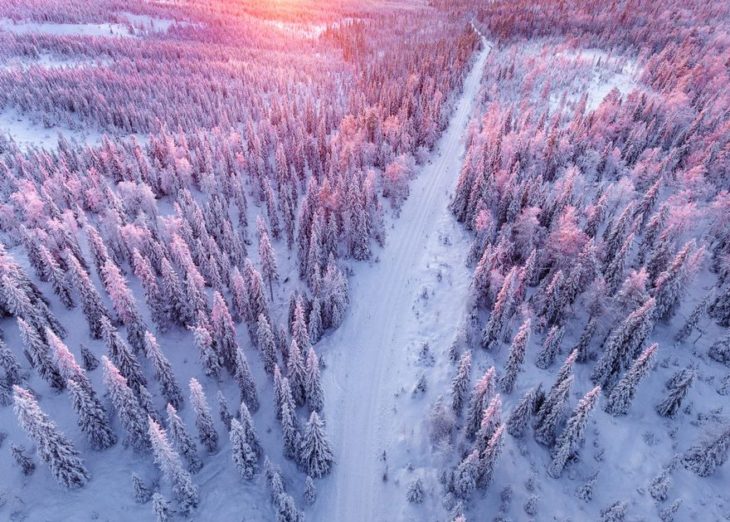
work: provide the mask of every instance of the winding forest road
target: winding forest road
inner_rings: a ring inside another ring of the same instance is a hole
[[[393,228],[388,231],[386,246],[379,252],[380,262],[358,267],[355,277],[351,279],[351,306],[341,327],[321,343],[328,367],[322,374],[325,394],[327,430],[332,442],[336,463],[331,476],[321,482],[319,499],[308,516],[311,520],[357,522],[389,520],[382,513],[393,513],[385,503],[383,479],[384,464],[381,457],[395,435],[392,429],[395,413],[391,405],[394,394],[403,383],[398,382],[399,369],[408,364],[401,327],[413,318],[413,298],[418,288],[413,277],[414,268],[424,264],[430,237],[444,219],[451,219],[447,206],[458,177],[464,152],[463,138],[479,89],[481,76],[490,48],[489,43],[483,38],[483,44],[465,80],[462,92],[446,130],[438,143],[431,161],[411,184],[410,193]]]

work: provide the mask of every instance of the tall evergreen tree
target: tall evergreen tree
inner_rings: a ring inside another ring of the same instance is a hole
[[[535,407],[535,400],[540,390],[539,386],[525,393],[518,404],[513,409],[507,421],[506,426],[508,433],[516,438],[521,438],[524,434]]]
[[[473,389],[468,408],[466,421],[464,427],[464,432],[467,438],[473,439],[481,425],[482,416],[495,386],[495,371],[494,367],[490,367],[476,384]]]
[[[569,459],[575,456],[583,442],[584,434],[589,414],[595,405],[598,399],[601,390],[600,386],[596,386],[583,397],[576,407],[567,423],[565,428],[556,443],[552,456],[552,460],[548,469],[548,473],[555,478],[559,477]]]
[[[74,488],[83,487],[89,480],[89,474],[73,444],[58,429],[55,425],[45,414],[29,391],[16,385],[13,389],[14,409],[21,427],[36,445],[40,457],[48,466],[52,474],[57,481],[68,488]]]
[[[716,469],[724,464],[728,458],[728,450],[730,447],[730,425],[726,425],[719,435],[708,439],[691,447],[683,456],[682,461],[684,467],[701,477],[707,477],[714,473]]]
[[[307,354],[305,373],[305,392],[307,404],[311,411],[321,412],[324,406],[323,393],[320,376],[319,360],[313,348],[310,347]]]
[[[244,430],[241,424],[236,418],[231,419],[230,441],[233,461],[241,477],[247,480],[251,480],[254,476],[257,470],[257,458],[253,450],[247,442]]]
[[[191,378],[189,385],[190,391],[190,400],[196,415],[196,425],[198,432],[200,441],[206,448],[210,452],[216,452],[218,445],[218,434],[215,429],[209,406],[202,387],[195,378]]]
[[[553,326],[549,331],[543,343],[542,349],[538,355],[535,363],[538,368],[545,369],[549,368],[552,364],[560,348],[564,333],[564,328],[561,326]]]
[[[254,381],[249,368],[248,362],[240,346],[236,352],[236,377],[239,387],[241,398],[254,413],[259,409],[259,400]]]
[[[567,401],[570,389],[574,378],[572,375],[562,381],[557,388],[547,397],[538,414],[535,427],[535,439],[540,443],[547,446],[552,447],[555,440],[556,431],[563,414]]]
[[[147,356],[152,362],[155,369],[155,375],[160,387],[163,396],[167,402],[177,409],[183,404],[183,395],[172,368],[168,360],[162,352],[155,337],[151,332],[147,331],[145,334],[145,352]]]
[[[324,426],[317,412],[313,411],[306,426],[299,450],[300,460],[307,474],[315,478],[319,478],[329,473],[334,460],[332,452],[330,448],[324,432]]]
[[[194,442],[187,429],[183,421],[172,404],[168,403],[166,408],[167,416],[167,424],[171,439],[177,450],[186,462],[188,470],[193,473],[197,473],[203,465]]]
[[[69,379],[67,384],[72,401],[73,407],[78,419],[78,424],[82,432],[84,432],[92,447],[97,450],[107,449],[117,443],[117,438],[112,429],[106,413],[101,404],[95,396],[89,395],[86,389],[75,380]]]
[[[269,323],[264,314],[260,314],[258,317],[258,324],[256,337],[258,348],[262,355],[265,371],[270,374],[272,373],[277,362],[275,339]]]
[[[505,372],[499,380],[499,387],[503,393],[511,393],[514,387],[519,372],[524,361],[527,346],[529,339],[531,325],[531,321],[528,317],[523,323],[514,338],[510,347],[509,355],[505,367]]]
[[[636,388],[638,384],[648,373],[651,368],[651,362],[658,347],[657,342],[647,348],[636,360],[626,374],[616,385],[612,390],[608,398],[605,409],[610,414],[615,416],[619,415],[623,415],[627,413],[636,392]]]
[[[656,406],[656,410],[659,415],[670,417],[674,416],[679,409],[684,398],[695,377],[695,373],[692,369],[686,368],[675,374],[667,385],[667,393],[664,399]]]
[[[289,381],[293,397],[296,405],[300,406],[305,404],[306,393],[305,380],[305,366],[303,358],[295,338],[293,339],[290,347],[287,365],[287,377]]]
[[[505,428],[504,423],[496,428],[487,445],[481,453],[479,459],[477,470],[477,475],[476,486],[482,489],[488,487],[493,480],[494,468],[503,448],[503,436]]]
[[[49,348],[40,335],[36,328],[27,322],[22,318],[18,317],[17,322],[19,329],[21,339],[26,348],[28,354],[33,365],[37,370],[40,376],[53,388],[58,391],[65,389],[65,382],[55,362],[52,360]]]
[[[461,415],[465,401],[466,401],[470,383],[471,363],[471,352],[466,351],[462,356],[459,362],[459,367],[457,373],[452,382],[452,389],[451,393],[452,399],[452,409],[457,416]]]
[[[113,404],[122,425],[129,436],[129,441],[132,447],[137,450],[145,450],[149,448],[149,440],[147,436],[147,425],[145,413],[126,380],[107,357],[102,356],[102,363],[104,370],[104,380]]]

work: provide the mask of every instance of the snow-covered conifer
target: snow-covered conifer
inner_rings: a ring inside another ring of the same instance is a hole
[[[578,341],[572,350],[577,352],[576,362],[582,363],[587,362],[589,355],[589,347],[598,325],[597,320],[595,316],[591,316],[582,333]]]
[[[498,426],[502,424],[501,411],[502,407],[502,403],[500,394],[496,394],[491,400],[488,406],[484,411],[480,427],[476,437],[476,446],[480,452],[484,450]]]
[[[662,320],[668,320],[673,315],[677,308],[679,299],[684,291],[688,261],[691,252],[694,248],[695,243],[693,239],[686,244],[675,257],[664,271],[658,275],[654,284],[654,297],[656,300],[656,317]]]
[[[5,371],[5,380],[8,385],[11,386],[15,384],[19,384],[22,380],[21,368],[14,353],[10,350],[0,337],[0,365]]]
[[[685,322],[681,329],[676,333],[675,338],[676,341],[681,342],[685,341],[692,333],[696,328],[702,316],[707,309],[708,304],[712,294],[708,294],[692,311]]]
[[[247,480],[251,480],[254,476],[258,469],[257,462],[257,456],[247,442],[245,431],[241,424],[236,418],[231,419],[230,441],[233,461],[241,477]]]
[[[28,476],[32,474],[35,470],[35,464],[30,456],[26,455],[25,450],[23,446],[12,443],[10,449],[11,449],[11,453],[15,462],[20,468],[23,475]]]
[[[203,465],[194,442],[187,429],[183,421],[178,414],[174,406],[169,403],[166,408],[167,416],[167,424],[171,439],[177,450],[186,462],[188,468],[192,473],[196,473],[201,469]]]
[[[153,419],[149,417],[149,437],[154,455],[155,462],[159,467],[166,479],[171,483],[174,496],[182,513],[187,513],[199,504],[199,490],[193,483],[189,472],[184,469],[179,455],[168,441],[166,433]]]
[[[190,391],[190,400],[196,415],[196,425],[200,441],[206,448],[209,452],[216,452],[218,445],[218,434],[215,429],[209,406],[202,387],[195,378],[191,378],[189,385]]]
[[[299,459],[307,474],[315,478],[319,478],[329,473],[334,460],[331,450],[324,431],[324,426],[317,412],[313,411],[305,428],[300,447],[299,454]]]
[[[247,443],[253,451],[256,456],[258,457],[262,455],[263,451],[258,438],[250,412],[245,402],[242,401],[239,410],[239,420],[245,434],[245,439]]]
[[[91,351],[91,350],[82,343],[80,345],[80,349],[82,356],[83,365],[84,369],[88,371],[92,371],[96,369],[99,365],[99,361],[97,357]]]
[[[307,476],[305,480],[305,490],[303,496],[304,500],[306,504],[311,506],[316,502],[317,496],[317,491],[316,486],[313,480],[310,476]]]
[[[550,329],[545,339],[541,350],[537,358],[535,363],[538,368],[546,369],[552,365],[561,345],[564,333],[564,328],[561,326],[553,326]]]
[[[494,367],[490,367],[476,384],[473,389],[467,411],[466,421],[464,427],[464,433],[468,438],[473,439],[481,425],[482,416],[495,386],[495,371]]]
[[[132,482],[134,494],[135,501],[140,504],[144,504],[150,501],[152,497],[153,493],[152,488],[148,487],[136,473],[132,473]]]
[[[600,522],[623,522],[625,519],[627,506],[626,502],[618,501],[611,505],[601,511],[601,517]]]
[[[638,357],[626,374],[616,385],[612,390],[608,398],[605,409],[610,415],[623,415],[627,413],[636,392],[636,388],[641,380],[646,376],[651,368],[651,362],[658,347],[658,343],[655,343],[645,349],[643,353]]]
[[[43,340],[37,329],[22,318],[18,317],[17,322],[21,339],[27,351],[30,355],[30,359],[40,376],[53,388],[57,390],[63,390],[65,387],[65,382],[56,364],[52,359],[49,347]]]
[[[420,478],[417,478],[410,483],[407,491],[406,498],[410,503],[417,504],[422,504],[424,500],[425,494],[422,481]]]
[[[307,404],[311,411],[321,412],[324,406],[323,393],[320,377],[319,359],[313,348],[310,347],[307,354],[305,373],[305,392]]]
[[[726,366],[730,366],[730,334],[728,334],[711,345],[711,346],[708,352],[708,356],[715,361],[725,364]]]
[[[48,466],[52,474],[57,481],[68,488],[75,488],[82,487],[89,481],[89,474],[78,453],[72,444],[57,428],[55,424],[44,413],[30,392],[16,385],[13,389],[14,409],[21,427],[35,443],[40,457]]]
[[[240,346],[236,352],[236,379],[238,383],[241,396],[241,400],[245,402],[251,411],[256,412],[259,407],[259,400],[254,381],[249,368],[248,362]]]
[[[320,297],[315,297],[312,302],[312,307],[309,314],[308,329],[311,343],[315,343],[319,341],[323,334],[322,313]]]
[[[258,323],[256,336],[257,342],[257,346],[262,356],[264,364],[264,368],[267,373],[272,373],[277,363],[276,346],[274,336],[268,321],[263,313],[258,316]]]
[[[665,398],[656,406],[656,410],[660,415],[668,417],[674,416],[679,409],[684,398],[695,377],[695,373],[691,368],[686,368],[677,372],[667,384],[667,390]]]
[[[238,346],[234,324],[226,303],[220,292],[215,291],[213,295],[213,305],[211,311],[211,331],[216,343],[217,351],[222,359],[222,362],[231,373],[235,373],[235,363],[236,353]]]
[[[491,311],[490,317],[483,331],[481,343],[483,348],[490,349],[499,337],[505,326],[505,323],[508,318],[508,310],[511,306],[512,294],[512,284],[516,271],[514,268],[505,278]]]
[[[288,378],[295,404],[299,406],[304,405],[306,396],[305,379],[305,366],[303,358],[295,338],[293,339],[289,351],[289,355],[287,365],[287,378]]]
[[[230,425],[233,415],[230,411],[227,401],[221,390],[218,390],[216,397],[218,405],[219,417],[221,421],[225,426],[227,431],[231,429]]]
[[[505,371],[499,380],[499,384],[500,390],[504,393],[511,393],[514,387],[519,372],[523,363],[529,338],[531,325],[531,321],[528,317],[523,323],[511,343],[509,354],[505,367]]]
[[[127,381],[107,357],[103,355],[102,362],[104,370],[104,380],[113,404],[122,425],[129,436],[129,441],[133,448],[143,451],[149,447],[149,441],[147,435],[147,425],[145,413],[139,403],[131,388],[127,385]]]
[[[730,447],[730,426],[726,425],[722,430],[719,435],[708,439],[691,447],[683,456],[682,461],[684,467],[702,477],[710,476],[715,470],[726,462],[728,457],[728,451]]]
[[[454,493],[457,497],[465,500],[469,498],[477,486],[477,481],[479,470],[479,460],[480,458],[478,450],[474,449],[459,465],[452,476],[452,480],[451,487]]]
[[[476,483],[478,488],[487,488],[493,479],[494,468],[503,448],[504,442],[504,434],[505,426],[503,424],[497,427],[483,451],[481,452],[477,468],[477,479]]]
[[[152,504],[153,512],[156,518],[156,522],[169,522],[172,517],[172,509],[169,501],[162,495],[158,492],[155,492],[152,496]]]
[[[457,373],[452,382],[452,388],[451,392],[452,400],[452,408],[456,415],[460,416],[462,412],[463,406],[467,398],[470,383],[471,363],[471,352],[467,351],[462,356],[459,363],[459,367]]]
[[[147,384],[139,362],[126,343],[121,337],[111,323],[107,316],[101,319],[103,337],[112,360],[126,380],[129,387],[137,392],[140,387]]]
[[[181,389],[174,374],[172,367],[160,348],[155,337],[151,332],[147,331],[144,338],[145,352],[154,365],[156,378],[159,383],[162,394],[166,401],[175,408],[180,408],[183,402],[183,397]]]
[[[509,434],[516,438],[520,438],[523,436],[533,412],[535,404],[535,399],[540,388],[538,387],[530,390],[524,394],[520,401],[513,409],[509,416],[506,424],[506,428]]]
[[[261,263],[263,277],[269,287],[271,300],[273,300],[273,283],[279,280],[276,257],[267,232],[264,228],[261,232],[259,239],[259,255]]]
[[[219,377],[222,365],[222,361],[216,349],[213,338],[207,324],[199,321],[196,325],[189,327],[192,332],[196,347],[198,348],[200,356],[206,375],[214,377]]]
[[[93,449],[100,450],[106,449],[116,444],[117,438],[110,425],[107,415],[98,399],[94,395],[90,395],[85,387],[73,379],[68,379],[67,384],[71,397],[73,407],[78,419],[78,424],[81,430],[86,436]]]
[[[547,471],[552,477],[557,478],[561,475],[562,471],[569,459],[575,456],[583,442],[584,434],[589,414],[595,405],[601,390],[600,386],[596,386],[583,397],[574,410],[565,428],[560,436],[557,440],[552,455],[552,460]]]
[[[535,439],[542,444],[550,447],[554,444],[557,427],[562,417],[567,401],[570,389],[574,378],[572,375],[560,382],[556,389],[552,390],[541,407],[536,419],[535,432]]]

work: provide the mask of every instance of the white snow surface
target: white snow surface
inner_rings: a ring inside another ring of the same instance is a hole
[[[460,236],[463,244],[468,244],[467,234],[461,231],[446,207],[456,183],[464,150],[463,136],[478,92],[482,70],[490,47],[485,43],[465,81],[462,93],[448,127],[437,146],[435,156],[414,181],[397,223],[388,231],[387,244],[379,254],[379,261],[359,268],[351,283],[351,307],[342,326],[317,346],[327,361],[327,369],[322,373],[326,399],[325,406],[327,425],[337,460],[332,476],[322,481],[320,496],[310,515],[310,520],[371,521],[420,519],[406,502],[404,488],[391,488],[391,481],[405,475],[404,469],[410,462],[417,466],[419,457],[427,455],[411,445],[422,425],[422,410],[402,411],[396,398],[406,390],[406,400],[410,401],[410,391],[402,388],[412,385],[410,374],[422,339],[427,339],[432,346],[448,344],[452,329],[464,315],[470,275],[463,261],[467,250],[443,244],[442,235]],[[440,271],[444,278],[437,301],[433,302],[428,319],[416,320],[414,306],[424,289],[431,293],[425,282],[433,282]],[[389,482],[382,481],[387,467]],[[437,488],[434,479],[427,486]]]

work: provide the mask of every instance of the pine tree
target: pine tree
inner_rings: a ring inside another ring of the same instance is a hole
[[[725,426],[719,435],[709,439],[690,448],[684,455],[682,461],[684,467],[701,477],[707,477],[714,473],[717,468],[721,466],[727,461],[730,444],[730,426]]]
[[[539,386],[526,392],[520,401],[511,412],[506,424],[507,431],[515,438],[521,438],[524,434],[535,407],[535,400],[540,389]]]
[[[136,301],[130,290],[124,277],[115,263],[111,260],[107,260],[103,266],[101,271],[102,279],[115,311],[123,323],[127,328],[127,336],[130,343],[137,353],[143,348],[143,338],[146,327],[137,308]]]
[[[164,496],[157,492],[152,495],[152,505],[154,514],[156,518],[156,522],[170,522],[172,515],[172,510],[169,502]]]
[[[288,379],[282,378],[281,391],[279,410],[281,413],[281,422],[284,450],[284,454],[287,458],[296,459],[299,455],[298,449],[300,435],[299,435],[297,427],[295,409],[293,399],[291,395]]]
[[[57,428],[55,424],[44,413],[30,392],[16,385],[13,389],[14,409],[21,427],[34,442],[41,459],[48,465],[52,474],[57,481],[68,488],[74,488],[83,487],[89,480],[89,474],[76,450],[72,444]]]
[[[303,522],[304,518],[297,508],[293,499],[288,493],[281,493],[278,497],[276,502],[277,512],[277,522]]]
[[[293,340],[296,341],[299,348],[303,353],[309,350],[311,346],[311,341],[305,315],[304,305],[302,297],[300,295],[296,301],[293,320],[291,326]]]
[[[85,371],[78,365],[75,358],[63,341],[55,335],[50,328],[46,328],[45,335],[52,353],[53,353],[58,371],[66,382],[73,380],[79,385],[84,388],[87,394],[95,398],[94,391]]]
[[[99,361],[97,357],[82,343],[80,346],[81,355],[82,353],[83,367],[88,371],[92,371],[96,369],[99,365]]]
[[[307,476],[305,480],[305,490],[303,495],[305,503],[311,506],[316,502],[317,496],[317,492],[315,484],[313,480],[310,476]]]
[[[411,482],[408,488],[406,496],[408,502],[415,504],[422,504],[424,500],[425,494],[422,481],[420,478],[416,478],[415,480]]]
[[[312,308],[309,315],[308,329],[311,344],[319,341],[322,336],[323,331],[321,303],[319,297],[315,297],[312,302]]]
[[[564,333],[564,328],[561,326],[553,326],[549,331],[543,343],[542,349],[538,356],[535,363],[538,368],[545,369],[549,368],[552,364],[560,348]]]
[[[32,459],[32,458],[25,454],[25,450],[23,446],[12,443],[11,446],[11,453],[15,462],[20,468],[22,473],[26,476],[30,476],[35,470],[35,464]]]
[[[276,257],[266,230],[262,230],[259,239],[259,256],[261,263],[262,270],[264,278],[269,287],[270,293],[270,297],[273,301],[273,283],[279,280]]]
[[[155,369],[155,376],[160,385],[161,393],[168,403],[177,409],[183,404],[183,395],[172,368],[168,360],[162,352],[155,337],[151,332],[147,331],[144,338],[145,348],[145,352],[147,356],[152,362]]]
[[[230,437],[232,456],[234,463],[241,477],[247,480],[251,480],[257,471],[257,457],[252,449],[246,440],[246,434],[240,422],[235,418],[231,420],[231,426]]]
[[[654,315],[655,301],[651,297],[644,305],[630,314],[626,318],[618,327],[613,330],[605,342],[603,348],[603,354],[594,367],[591,376],[594,383],[600,385],[605,389],[614,382],[620,372],[627,367],[634,358],[654,326]]]
[[[323,424],[317,412],[313,411],[306,426],[299,450],[299,459],[307,474],[315,478],[319,478],[328,474],[334,461],[333,455],[326,437]]]
[[[246,403],[242,401],[239,410],[239,420],[245,434],[245,440],[256,456],[259,457],[263,454],[263,450],[261,446],[255,430],[254,423]]]
[[[558,270],[554,275],[549,284],[545,287],[543,303],[540,314],[544,316],[548,325],[556,325],[560,320],[567,300],[564,294],[565,278],[562,270]]]
[[[659,415],[670,417],[674,416],[679,409],[684,398],[695,377],[695,372],[688,368],[676,372],[667,386],[668,390],[665,398],[656,406],[656,410]]]
[[[190,474],[184,469],[179,455],[173,448],[167,438],[165,431],[153,419],[149,417],[149,437],[156,462],[163,474],[172,485],[172,490],[182,513],[187,513],[199,503],[199,490],[193,483]]]
[[[693,310],[682,327],[675,336],[675,341],[682,342],[686,340],[696,328],[699,321],[707,309],[708,303],[712,294],[708,294]]]
[[[601,511],[601,518],[600,522],[623,522],[625,519],[627,505],[625,502],[617,501],[610,506],[602,510]]]
[[[493,478],[494,468],[503,448],[504,443],[503,436],[505,428],[504,423],[496,428],[487,445],[480,455],[477,470],[477,478],[476,482],[477,486],[482,489],[489,486]]]
[[[535,428],[535,440],[548,447],[552,447],[555,440],[556,431],[563,414],[567,401],[570,389],[574,378],[572,375],[562,381],[549,395],[540,409],[537,416]]]
[[[499,380],[499,387],[503,393],[511,393],[513,389],[519,372],[523,363],[529,338],[531,325],[531,321],[528,317],[523,323],[514,338],[510,347],[509,355],[505,367],[505,372]]]
[[[235,370],[235,361],[238,344],[236,340],[236,333],[234,324],[226,303],[221,294],[216,290],[213,295],[213,305],[211,313],[211,331],[217,346],[217,350],[221,357],[224,365],[232,374]]]
[[[126,380],[106,356],[102,356],[102,363],[104,370],[104,380],[115,410],[116,410],[122,425],[129,435],[130,444],[137,450],[146,450],[149,446],[149,440],[147,436],[147,424],[145,414],[133,392],[127,384]]]
[[[471,352],[466,351],[460,359],[458,371],[452,382],[452,409],[457,416],[461,415],[464,403],[466,402],[470,382],[471,364]]]
[[[166,257],[161,260],[161,283],[160,287],[164,302],[166,315],[169,321],[182,326],[192,325],[194,321],[194,315],[190,306],[186,301],[179,275],[177,274],[169,260]]]
[[[58,368],[52,359],[49,348],[43,340],[36,328],[18,316],[17,321],[21,339],[27,351],[30,355],[30,360],[42,378],[53,388],[59,391],[65,388],[64,380]]]
[[[197,473],[203,465],[194,442],[187,429],[183,421],[172,404],[168,404],[166,409],[167,415],[167,424],[171,439],[177,450],[186,462],[188,470],[193,473]]]
[[[474,449],[459,465],[452,476],[451,483],[451,487],[454,493],[457,497],[465,500],[469,498],[476,488],[480,462],[480,458],[478,450]]]
[[[305,389],[306,401],[310,411],[314,411],[321,412],[324,406],[323,399],[323,392],[320,379],[319,360],[313,348],[310,347],[308,351],[305,372]]]
[[[260,315],[268,316],[268,310],[263,290],[263,282],[260,274],[255,268],[249,259],[246,259],[244,269],[244,281],[246,282],[247,294],[247,305],[245,317],[247,322],[252,323],[258,320]]]
[[[151,312],[152,319],[164,333],[167,328],[167,319],[163,296],[162,292],[158,284],[156,275],[150,261],[134,247],[132,255],[132,262],[135,274],[140,281],[144,290],[145,300]]]
[[[259,408],[259,400],[254,381],[249,368],[248,362],[240,346],[236,352],[236,378],[238,383],[242,401],[246,402],[251,411],[256,412]]]
[[[589,414],[595,405],[598,399],[601,390],[600,386],[596,386],[583,397],[576,407],[568,421],[566,426],[563,432],[557,440],[555,447],[552,454],[552,460],[547,471],[553,478],[557,478],[561,475],[564,468],[569,459],[575,456],[583,442],[584,434]]]
[[[500,394],[496,394],[492,399],[482,415],[481,425],[476,437],[476,446],[480,452],[484,450],[498,426],[502,423],[501,414],[502,403]]]
[[[598,325],[597,320],[595,316],[591,316],[582,333],[577,343],[572,350],[577,352],[576,362],[583,363],[587,362],[589,357],[589,347]]]
[[[218,405],[219,413],[219,417],[221,421],[229,432],[231,428],[230,424],[233,417],[231,413],[226,399],[221,390],[218,390],[216,397]]]
[[[305,382],[305,365],[298,345],[295,338],[293,339],[290,347],[287,368],[287,374],[295,404],[301,406],[305,404],[306,393]]]
[[[464,428],[465,435],[470,439],[473,439],[481,425],[482,416],[490,397],[494,390],[495,371],[492,367],[487,370],[483,376],[476,384],[473,390],[467,412],[467,416]]]
[[[202,387],[195,378],[191,378],[189,385],[190,391],[190,400],[196,415],[196,425],[198,432],[200,441],[210,453],[217,451],[218,441],[218,434],[215,429],[209,406]]]
[[[725,364],[726,366],[730,366],[730,333],[714,343],[710,348],[708,352],[708,356],[715,361]]]
[[[139,362],[126,343],[120,336],[107,317],[103,317],[101,321],[102,325],[103,335],[111,359],[117,367],[126,380],[128,385],[137,393],[140,387],[147,384],[146,379],[143,374]]]
[[[708,307],[708,315],[716,320],[719,325],[726,327],[730,326],[730,285],[726,285],[725,289],[720,293]]]
[[[0,365],[5,371],[5,380],[9,387],[15,384],[19,384],[22,380],[22,375],[21,368],[14,354],[0,338]]]
[[[80,385],[76,380],[68,379],[67,384],[72,400],[72,404],[75,412],[78,418],[78,424],[81,430],[87,437],[93,449],[100,450],[106,449],[116,444],[117,438],[110,425],[107,415],[98,399],[94,396],[89,394],[84,386]]]
[[[153,493],[152,489],[145,484],[139,476],[135,472],[132,475],[132,482],[134,493],[135,501],[140,504],[144,504],[150,501],[152,497]]]
[[[222,361],[215,347],[213,338],[206,324],[199,322],[194,326],[189,327],[192,332],[197,349],[198,348],[206,375],[212,377],[219,377],[222,365]]]
[[[258,348],[262,355],[265,371],[270,374],[273,372],[274,367],[277,363],[276,348],[275,339],[268,321],[265,315],[261,314],[258,317],[257,336],[256,334]]]
[[[694,250],[694,240],[690,240],[682,249],[671,262],[665,271],[659,274],[656,279],[654,286],[654,297],[656,300],[656,317],[662,320],[667,320],[673,316],[677,308],[679,299],[683,292],[686,281],[687,262],[691,251]]]
[[[608,398],[605,409],[608,413],[615,416],[619,415],[623,415],[627,413],[636,392],[636,388],[639,382],[648,374],[653,357],[658,347],[657,342],[647,348],[636,360],[626,374],[616,385],[612,390]]]
[[[491,311],[490,317],[483,331],[481,343],[483,348],[490,349],[495,341],[498,339],[504,327],[507,317],[508,311],[511,306],[512,294],[512,284],[515,273],[515,269],[513,269],[505,278],[502,287],[499,292]]]

